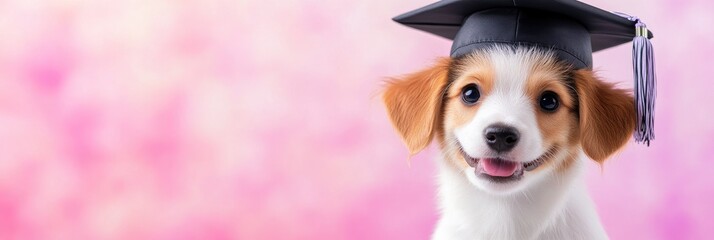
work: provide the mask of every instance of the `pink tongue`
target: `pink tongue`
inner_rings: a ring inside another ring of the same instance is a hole
[[[499,159],[493,158],[486,158],[480,160],[483,165],[483,169],[488,175],[502,177],[507,177],[513,175],[516,170],[517,166],[515,162],[508,161],[504,161]]]

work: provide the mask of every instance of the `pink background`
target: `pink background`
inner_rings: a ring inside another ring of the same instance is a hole
[[[391,22],[390,17],[427,4],[433,0],[390,1],[252,0],[109,1],[45,0],[0,1],[0,239],[427,239],[436,221],[434,194],[434,147],[408,161],[406,150],[388,122],[378,95],[385,77],[414,71],[431,63],[434,58],[448,54],[450,42]],[[714,239],[714,120],[712,65],[714,53],[714,2],[707,0],[641,0],[625,1],[587,0],[591,5],[641,16],[654,32],[659,80],[656,141],[649,148],[632,143],[600,169],[594,163],[589,165],[588,184],[607,230],[613,239]],[[631,88],[630,44],[594,54],[595,64],[603,76]]]

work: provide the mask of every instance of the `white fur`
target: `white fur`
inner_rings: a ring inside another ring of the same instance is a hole
[[[463,174],[473,174],[473,170],[467,173],[454,171],[453,166],[448,166],[444,161],[440,161],[439,184],[439,197],[442,216],[433,235],[432,239],[542,239],[608,239],[601,225],[593,204],[588,195],[584,183],[581,178],[584,158],[581,153],[580,160],[565,172],[558,175],[552,175],[530,186],[527,190],[507,195],[501,195],[490,193],[476,187],[465,178]]]
[[[496,183],[476,177],[473,166],[462,171],[444,161],[440,161],[439,181],[440,185],[439,197],[442,216],[433,235],[434,239],[607,239],[591,200],[588,195],[582,177],[585,155],[580,151],[576,161],[566,169],[557,172],[552,169],[555,164],[551,164],[538,171],[525,172],[522,179],[509,183]],[[538,128],[535,110],[525,91],[525,84],[533,63],[539,59],[551,57],[548,53],[524,49],[495,48],[486,52],[494,68],[496,74],[492,91],[483,101],[476,116],[469,122],[451,133],[461,145],[466,153],[474,157],[486,157],[494,155],[483,139],[483,130],[494,123],[502,123],[516,128],[520,133],[520,140],[514,149],[505,156],[511,161],[528,162],[536,159],[548,150]],[[568,157],[566,151],[561,151],[551,160],[562,161]]]
[[[536,159],[546,151],[547,146],[543,146],[542,140],[531,101],[526,97],[525,88],[528,75],[536,56],[544,53],[536,51],[529,51],[521,49],[515,52],[506,48],[495,48],[487,52],[494,69],[495,74],[494,85],[490,95],[481,102],[478,114],[468,123],[453,132],[466,153],[472,156],[486,157],[494,156],[494,154],[483,139],[483,130],[494,124],[504,124],[516,128],[520,133],[520,140],[516,147],[507,154],[506,158],[513,161],[528,162]],[[520,187],[519,185],[505,184],[500,183],[496,184],[486,181],[480,181],[474,178],[470,178],[474,184],[485,189],[490,189],[502,191]]]

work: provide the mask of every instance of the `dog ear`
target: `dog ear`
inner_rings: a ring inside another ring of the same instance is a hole
[[[383,95],[383,100],[386,106],[391,122],[399,133],[403,141],[407,146],[411,155],[416,154],[428,146],[440,125],[440,114],[442,106],[442,99],[448,80],[448,71],[451,60],[448,58],[442,58],[433,66],[424,70],[407,75],[402,78],[393,79],[389,82]]]
[[[626,90],[614,88],[613,84],[604,82],[597,78],[591,70],[579,70],[574,72],[574,81],[579,98],[580,138],[581,144],[585,153],[591,158],[601,164],[608,157],[626,144],[635,129],[635,110],[633,97]]]

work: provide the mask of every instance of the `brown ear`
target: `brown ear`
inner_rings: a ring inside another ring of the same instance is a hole
[[[441,110],[441,104],[445,88],[448,81],[448,70],[451,60],[448,58],[442,58],[433,66],[418,72],[407,75],[406,77],[395,79],[389,82],[383,95],[383,100],[385,104],[390,118],[393,125],[399,133],[409,150],[410,154],[415,154],[427,147],[431,141],[435,132],[439,127],[440,121],[439,117]]]
[[[622,89],[616,89],[612,84],[604,82],[598,79],[591,70],[579,70],[574,73],[574,81],[579,98],[580,128],[580,139],[584,151],[589,157],[601,164],[608,157],[627,143],[635,128],[635,110],[633,97],[626,91]]]

